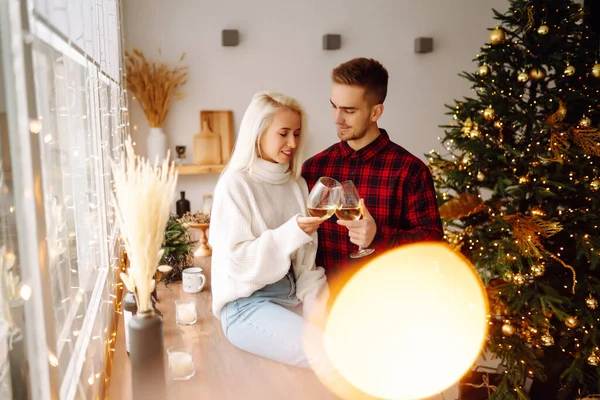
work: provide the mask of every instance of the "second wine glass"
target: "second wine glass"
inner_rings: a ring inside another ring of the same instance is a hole
[[[338,218],[342,220],[359,220],[363,214],[360,205],[360,196],[356,187],[353,182],[349,180],[350,181],[345,181],[340,184],[342,189],[341,204],[339,208],[335,212]],[[358,258],[366,256],[373,253],[376,250],[368,248],[362,248],[360,245],[358,250],[350,254],[350,258]]]

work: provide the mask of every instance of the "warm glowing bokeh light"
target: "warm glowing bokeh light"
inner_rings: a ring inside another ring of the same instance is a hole
[[[420,243],[398,248],[373,260],[356,274],[341,291],[332,308],[325,330],[324,347],[332,363],[347,380],[366,393],[385,399],[418,399],[431,396],[451,386],[471,367],[481,350],[487,330],[486,317],[488,310],[487,296],[483,284],[473,266],[461,255],[456,253],[443,243]]]

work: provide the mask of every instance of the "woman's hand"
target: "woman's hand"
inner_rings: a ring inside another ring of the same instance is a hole
[[[310,235],[315,232],[318,228],[327,218],[312,217],[308,217],[298,216],[296,220],[299,227],[301,229],[308,235]]]

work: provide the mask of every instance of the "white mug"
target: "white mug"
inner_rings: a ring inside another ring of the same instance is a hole
[[[182,270],[183,291],[187,293],[197,293],[201,291],[204,287],[206,279],[203,273],[202,274],[203,269],[199,267],[190,267]]]

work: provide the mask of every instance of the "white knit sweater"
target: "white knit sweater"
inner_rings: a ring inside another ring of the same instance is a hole
[[[215,189],[213,207],[211,212],[210,243],[213,249],[211,265],[212,307],[214,315],[219,318],[223,307],[226,303],[248,296],[267,285],[281,280],[292,267],[296,278],[296,295],[304,304],[304,314],[324,311],[312,308],[324,309],[323,301],[316,302],[317,293],[321,293],[319,300],[326,299],[329,293],[323,268],[315,266],[317,235],[309,236],[300,229],[296,221],[298,215],[306,216],[306,201],[308,189],[304,179],[293,180],[288,170],[288,166],[257,159],[250,170],[227,172],[221,176]]]

